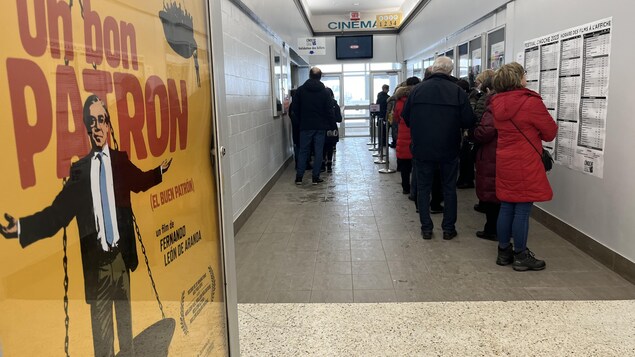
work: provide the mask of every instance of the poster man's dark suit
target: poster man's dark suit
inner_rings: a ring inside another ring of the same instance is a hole
[[[76,218],[80,239],[85,286],[86,302],[91,305],[91,314],[95,356],[113,356],[113,304],[117,315],[117,329],[121,351],[130,349],[133,354],[130,302],[129,272],[135,270],[138,264],[138,260],[133,223],[130,193],[145,191],[162,181],[161,167],[145,172],[136,167],[129,159],[127,153],[110,149],[110,154],[119,240],[116,247],[108,252],[104,250],[98,237],[91,191],[91,160],[97,160],[94,151],[71,166],[69,180],[50,206],[37,213],[20,219],[20,244],[25,247],[41,239],[52,236],[62,228],[68,225],[72,219]]]

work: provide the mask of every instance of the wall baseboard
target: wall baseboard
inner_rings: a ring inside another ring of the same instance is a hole
[[[237,234],[242,227],[247,221],[251,215],[255,210],[274,185],[285,170],[289,164],[293,163],[294,159],[293,155],[287,159],[279,169],[266,184],[234,222],[233,225],[234,230],[234,234]]]
[[[629,260],[612,250],[599,243],[590,237],[552,215],[539,207],[534,206],[531,216],[539,222],[575,246],[582,251],[635,285],[635,263]]]

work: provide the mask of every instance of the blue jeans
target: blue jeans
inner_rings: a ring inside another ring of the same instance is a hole
[[[430,216],[430,200],[435,171],[437,167],[440,169],[443,192],[444,204],[442,227],[443,231],[448,233],[456,231],[455,226],[457,218],[457,203],[456,184],[458,172],[458,157],[450,161],[442,162],[422,161],[414,158],[417,183],[417,189],[418,193],[417,198],[422,232],[431,232],[433,229],[433,223]]]
[[[314,145],[314,159],[312,173],[312,178],[319,178],[320,171],[323,157],[323,151],[326,134],[326,130],[302,130],[300,133],[300,152],[297,167],[296,176],[301,178],[304,174],[306,169],[306,165],[309,159],[311,143]]]
[[[497,223],[497,232],[500,248],[508,248],[512,235],[514,242],[514,251],[517,253],[523,252],[527,247],[527,243],[529,226],[529,216],[534,202],[513,203],[507,202],[501,202],[500,210]]]

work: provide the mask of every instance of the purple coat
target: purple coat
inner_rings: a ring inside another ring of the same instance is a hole
[[[486,202],[500,202],[496,196],[496,162],[497,136],[497,131],[494,125],[494,118],[489,106],[490,98],[488,98],[486,109],[479,124],[474,131],[474,140],[478,147],[475,160],[476,168],[476,193],[479,200]]]

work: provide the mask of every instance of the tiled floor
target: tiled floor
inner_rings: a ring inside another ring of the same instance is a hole
[[[423,241],[419,236],[420,225],[414,205],[401,191],[400,174],[379,174],[366,144],[369,138],[346,138],[338,144],[333,174],[323,174],[324,183],[314,186],[310,184],[310,173],[306,173],[304,186],[296,186],[293,181],[295,173],[292,166],[288,168],[236,236],[236,245],[239,303],[404,302],[457,301],[560,300],[594,300],[635,299],[635,286],[601,265],[558,236],[535,221],[531,220],[529,247],[548,264],[546,270],[538,272],[514,272],[510,266],[500,267],[495,264],[496,243],[475,238],[474,232],[483,228],[484,216],[471,208],[477,200],[473,189],[459,191],[458,237],[451,241],[442,241],[440,227],[441,215],[432,215],[435,225],[434,238],[430,241]]]

